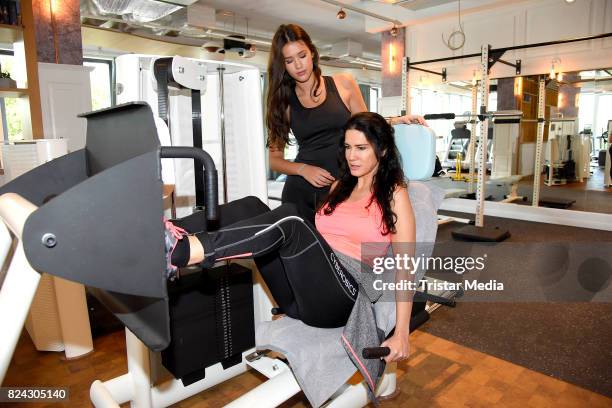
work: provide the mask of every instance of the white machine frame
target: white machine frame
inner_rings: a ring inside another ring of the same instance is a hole
[[[93,352],[93,343],[84,286],[61,278],[45,274],[41,279],[32,301],[32,307],[25,321],[25,327],[37,350],[54,352],[63,351],[67,359],[79,358]],[[34,141],[4,143],[1,147],[5,173],[2,177],[2,181],[6,183],[37,166],[67,153],[67,146],[66,139],[39,139]],[[0,325],[4,317],[0,314]]]
[[[118,408],[120,404],[129,402],[136,407],[165,407],[190,397],[245,372],[248,366],[267,377],[266,381],[225,406],[235,408],[276,407],[302,390],[301,389],[289,366],[279,359],[256,354],[254,349],[242,354],[246,365],[239,364],[224,371],[220,363],[207,368],[206,378],[186,387],[176,378],[155,386],[151,385],[152,372],[149,360],[149,349],[126,329],[126,340],[128,360],[128,373],[106,382],[95,381],[90,388],[90,395],[93,405],[98,408]],[[333,395],[331,399],[324,407],[330,408],[361,407],[368,404],[367,385],[363,381],[356,385],[345,385]],[[392,395],[396,388],[396,364],[389,364],[377,390],[378,397]]]

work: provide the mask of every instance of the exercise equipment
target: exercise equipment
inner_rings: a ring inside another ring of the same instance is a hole
[[[461,155],[463,159],[463,163],[469,166],[468,151],[470,136],[470,132],[467,128],[467,121],[456,121],[454,124],[454,129],[452,129],[446,155],[443,161],[443,167],[450,168],[457,167],[456,159],[458,155]]]
[[[411,61],[408,57],[404,57],[402,68],[402,115],[410,111],[410,97],[409,70],[424,71],[441,77],[444,83],[447,78],[446,68],[442,68],[442,73],[417,67],[419,65],[449,61],[460,59],[481,57],[480,68],[481,73],[480,90],[481,98],[488,95],[489,71],[498,62],[515,68],[517,76],[521,74],[522,60],[517,60],[513,63],[500,59],[506,52],[517,50],[550,46],[569,43],[587,41],[611,37],[612,33],[609,32],[590,36],[514,46],[504,47],[494,49],[489,45],[481,46],[481,52],[419,61]],[[538,133],[536,147],[536,156],[532,205],[539,206],[540,182],[540,173],[542,169],[542,156],[544,109],[544,77],[540,78],[538,105]],[[483,205],[481,199],[476,210],[476,217],[480,219]],[[486,112],[487,99],[480,99],[485,109],[481,109],[479,113]],[[486,89],[482,88],[485,83]]]
[[[543,168],[543,149],[544,127],[546,122],[545,115],[545,77],[540,75],[538,83],[538,108],[536,148],[534,166],[534,176],[533,187],[532,206],[550,206],[554,208],[566,208],[572,205],[574,201],[560,198],[548,197],[543,200],[540,197],[541,181],[541,176]]]
[[[212,158],[200,149],[185,147],[159,147],[151,111],[146,104],[131,103],[85,115],[88,121],[86,148],[45,164],[25,174],[3,188],[3,203],[2,216],[20,240],[16,268],[12,264],[0,293],[0,315],[7,331],[3,337],[1,374],[3,378],[40,276],[29,265],[52,274],[96,288],[95,294],[125,325],[128,350],[128,373],[104,384],[96,381],[92,387],[92,401],[99,406],[114,406],[110,399],[131,401],[137,406],[166,406],[183,399],[199,387],[210,386],[211,380],[187,388],[176,379],[160,388],[151,387],[149,350],[160,351],[171,345],[171,327],[168,290],[165,275],[166,262],[163,245],[162,206],[162,185],[160,175],[160,159],[186,157],[205,163],[206,215],[209,221],[217,220],[217,173]],[[221,324],[222,335],[202,349],[215,355],[220,344],[222,352],[229,347],[238,353],[242,362],[243,342],[254,342],[252,285],[250,281],[245,285],[249,295],[246,313],[241,313],[240,306],[231,302],[232,286],[224,290],[225,299],[218,317],[213,318],[213,324]],[[214,383],[246,370],[245,363],[216,363],[207,373],[220,372]],[[231,313],[233,321],[224,316]],[[248,316],[247,322],[239,316]]]
[[[478,170],[478,179],[476,197],[478,204],[476,217],[473,225],[468,225],[452,232],[453,237],[457,239],[472,241],[484,241],[499,242],[504,240],[511,235],[508,231],[499,229],[498,227],[484,227],[484,217],[482,212],[479,217],[478,210],[480,208],[481,213],[484,206],[484,195],[485,185],[483,180],[486,176],[483,163],[486,163],[486,156],[484,152],[487,150],[486,138],[482,136],[486,130],[487,134],[489,129],[493,127],[493,118],[505,118],[518,116],[515,112],[508,113],[498,112],[486,112],[486,105],[480,110],[485,113],[478,115],[467,114],[461,115],[457,115],[453,113],[432,114],[424,115],[425,120],[437,120],[441,119],[452,120],[458,117],[465,117],[474,120],[480,120],[480,134],[479,144],[483,149],[479,149],[480,155]]]
[[[37,351],[64,351],[66,358],[75,358],[83,356],[93,351],[92,331],[88,314],[88,305],[86,301],[86,294],[83,286],[51,275],[43,275],[41,279],[27,317],[25,327]],[[2,147],[2,161],[4,169],[3,184],[11,181],[23,174],[44,163],[66,154],[68,149],[66,139],[40,139],[26,142],[6,142]]]
[[[229,202],[252,194],[265,203],[267,199],[265,150],[261,149],[261,142],[264,138],[264,127],[251,125],[263,123],[260,71],[256,67],[245,64],[175,56],[170,58],[152,55],[127,54],[116,58],[118,88],[122,91],[117,94],[118,103],[145,101],[150,105],[155,117],[160,117],[167,122],[172,146],[200,146],[210,154],[219,170],[220,202]],[[199,180],[192,163],[181,160],[174,160],[176,190],[177,216],[182,217],[189,215],[197,205],[196,200],[195,180]],[[251,152],[245,156],[244,150]]]
[[[467,129],[467,124],[474,122],[472,121],[461,120],[454,123],[454,129],[452,130],[444,162],[444,167],[454,169],[459,173],[463,170],[469,170],[471,166],[471,152],[470,147],[471,135],[471,131]],[[492,131],[488,133],[488,152],[487,157],[490,158],[493,144],[493,133]],[[491,170],[491,160],[487,160],[487,170]],[[469,181],[469,171],[467,176],[458,179]],[[475,147],[476,153],[478,150],[478,145],[476,142]],[[458,164],[458,159],[460,156],[460,164]]]
[[[252,347],[246,350],[241,345],[242,337],[248,341],[253,329],[253,298],[240,314],[250,319],[233,321],[238,307],[227,303],[231,297],[226,293],[224,308],[230,308],[231,320],[224,317],[228,312],[217,311],[215,318],[225,329],[215,345],[201,344],[215,355],[220,344],[222,357],[227,356],[228,342],[233,350],[233,358],[217,361],[205,369],[206,377],[190,383],[174,379],[155,386],[154,368],[149,350],[158,351],[168,349],[177,331],[169,304],[172,289],[165,278],[166,264],[163,245],[162,200],[161,159],[187,157],[204,163],[206,214],[209,221],[217,219],[217,176],[213,158],[200,149],[187,147],[160,147],[151,111],[144,103],[130,103],[84,115],[88,122],[86,148],[45,164],[23,175],[7,186],[0,200],[0,215],[19,240],[18,249],[0,291],[0,314],[6,335],[2,336],[2,378],[5,373],[40,276],[34,268],[97,288],[95,294],[126,326],[126,340],[128,356],[128,373],[105,382],[95,381],[89,393],[95,406],[116,406],[129,401],[139,407],[168,406],[245,371],[248,364],[271,379],[234,402],[230,406],[275,406],[300,390],[291,370],[281,360],[252,354]],[[352,406],[363,406],[368,402],[364,384],[344,386],[337,392],[329,406],[350,402]],[[391,395],[395,389],[394,364],[390,366],[378,389],[378,394]],[[10,242],[8,230],[0,228],[4,242]],[[431,212],[432,203],[416,206]],[[242,281],[243,286],[251,290],[251,281]],[[420,322],[426,314],[421,314],[415,322]]]
[[[185,151],[172,149],[160,150],[150,112],[143,104],[128,104],[111,109],[99,111],[85,116],[90,122],[87,147],[37,167],[1,188],[2,194],[13,193],[9,201],[28,201],[28,213],[21,230],[12,230],[21,240],[29,264],[52,275],[98,288],[105,298],[103,302],[116,310],[124,310],[117,316],[154,350],[165,347],[169,340],[167,321],[167,295],[163,274],[165,262],[162,243],[159,239],[163,233],[159,217],[161,213],[161,181],[159,177],[159,156],[164,155],[172,156]],[[212,160],[204,153],[198,155],[209,167],[207,188],[213,197],[216,191],[216,175]],[[12,345],[6,350],[13,350],[23,321],[12,321],[11,304],[2,303],[2,318],[10,320],[18,328]],[[216,202],[209,201],[206,211],[210,219],[216,218]],[[4,282],[2,289],[3,300],[14,296]],[[8,273],[6,280],[19,279],[20,269]],[[36,278],[27,283],[34,290],[39,282]],[[140,123],[136,129],[132,129],[134,123]],[[159,279],[154,279],[157,270]]]
[[[243,64],[179,57],[166,57],[130,54],[117,57],[117,81],[122,91],[118,96],[119,101],[147,100],[155,116],[162,119],[162,129],[167,126],[171,145],[204,148],[211,156],[219,169],[220,202],[225,203],[251,194],[266,202],[265,159],[261,144],[263,137],[263,126],[251,126],[252,123],[263,123],[260,74],[257,68]],[[212,309],[223,310],[223,299],[218,296],[226,289],[234,301],[242,298],[241,305],[248,305],[252,310],[244,310],[244,315],[255,315],[255,322],[267,321],[271,316],[272,300],[268,297],[265,285],[253,262],[241,261],[254,272],[250,278],[252,288],[247,288],[247,282],[236,276],[227,281],[211,275],[209,279],[188,277],[172,284],[170,288],[170,320],[175,340],[161,354],[162,364],[185,384],[196,382],[205,376],[204,368],[211,362],[222,361],[232,357],[224,352],[219,355],[205,353],[197,342],[205,336],[215,332]],[[173,164],[176,174],[171,178],[177,182],[174,190],[177,216],[185,217],[202,207],[204,194],[200,169],[189,161],[175,160]],[[210,285],[219,287],[216,294],[202,288]],[[164,159],[161,166],[165,171],[168,159]],[[252,153],[244,156],[244,149]],[[246,338],[254,338],[248,332]],[[215,229],[214,223],[207,228]],[[249,348],[255,344],[251,339]],[[152,374],[158,369],[153,367]]]
[[[546,152],[545,179],[545,184],[549,186],[566,184],[569,181],[577,181],[582,182],[590,176],[591,139],[589,135],[580,134],[576,133],[577,119],[565,118],[563,119],[553,119],[549,121],[549,134]]]
[[[458,181],[459,181],[463,180],[462,175],[461,177],[462,163],[462,155],[459,151],[456,155],[456,172],[454,177],[453,175],[453,180]]]
[[[487,196],[485,200],[491,200],[495,197],[504,202],[512,202],[518,200],[526,200],[526,198],[518,195],[518,183],[522,177],[518,173],[516,161],[518,142],[518,124],[522,115],[521,111],[498,111],[501,113],[516,114],[516,117],[510,116],[496,119],[493,128],[489,127],[487,131],[488,142],[486,168],[491,173],[491,177],[486,181],[488,190],[493,190],[495,194]],[[474,172],[477,165],[476,158],[479,148],[476,138],[471,138],[472,134],[476,135],[476,127],[477,121],[473,119],[455,121],[444,162],[446,167],[455,169],[455,174],[452,178],[453,181],[465,181],[469,183],[468,192],[459,194],[459,198],[475,199],[474,184],[477,180]],[[477,97],[476,86],[472,86],[472,114],[477,115]],[[462,174],[464,168],[470,170],[466,176]],[[471,130],[467,130],[467,124],[471,124]]]

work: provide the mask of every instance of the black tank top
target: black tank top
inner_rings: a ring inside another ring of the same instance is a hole
[[[326,98],[321,104],[313,108],[305,108],[299,100],[294,90],[289,99],[290,113],[290,126],[298,144],[298,153],[294,162],[310,164],[323,168],[330,172],[334,177],[338,177],[339,170],[337,160],[339,139],[342,135],[342,128],[352,115],[344,103],[336,87],[332,77],[324,76],[326,91]]]

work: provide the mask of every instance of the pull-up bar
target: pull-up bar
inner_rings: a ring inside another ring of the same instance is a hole
[[[561,40],[527,44],[515,46],[495,48],[495,49],[489,47],[488,58],[488,71],[497,62],[516,68],[516,75],[521,75],[521,60],[517,60],[514,64],[501,59],[504,53],[508,51],[555,45],[606,38],[612,36],[612,32],[590,36]],[[410,62],[410,58],[406,58],[406,70],[413,69],[430,73],[441,76],[445,82],[447,75],[445,67],[441,73],[437,72],[415,67],[417,65],[461,59],[480,57],[481,53],[468,54],[449,57],[426,60]]]
[[[553,41],[527,44],[516,46],[505,47],[490,49],[490,53],[500,53],[502,54],[508,51],[555,45],[575,42],[592,40],[604,38],[612,36],[612,31],[611,33],[607,33],[596,35],[571,39]],[[449,57],[427,60],[411,62],[407,65],[410,66],[430,63],[447,61],[467,58],[480,57],[482,53],[474,53],[472,54],[468,54]]]
[[[429,114],[425,114],[424,117],[425,120],[435,120],[442,119],[451,120],[457,118],[477,118],[482,121],[486,118],[498,118],[496,117],[504,118],[515,117],[520,118],[524,114],[518,111],[516,112],[487,112],[483,114],[459,114],[451,113]]]

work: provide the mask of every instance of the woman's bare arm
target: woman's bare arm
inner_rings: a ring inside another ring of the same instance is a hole
[[[406,255],[410,257],[415,256],[415,250],[416,232],[414,215],[406,187],[399,187],[394,194],[394,199],[392,203],[392,208],[397,217],[396,225],[396,232],[392,236],[392,244],[394,254],[402,256]],[[412,291],[396,291],[396,321],[395,334],[382,344],[391,348],[391,354],[385,358],[388,362],[401,360],[407,358],[410,352],[409,339],[408,339],[411,314],[413,293]],[[403,269],[396,269],[396,282],[407,281],[414,281],[416,271],[411,271]]]

